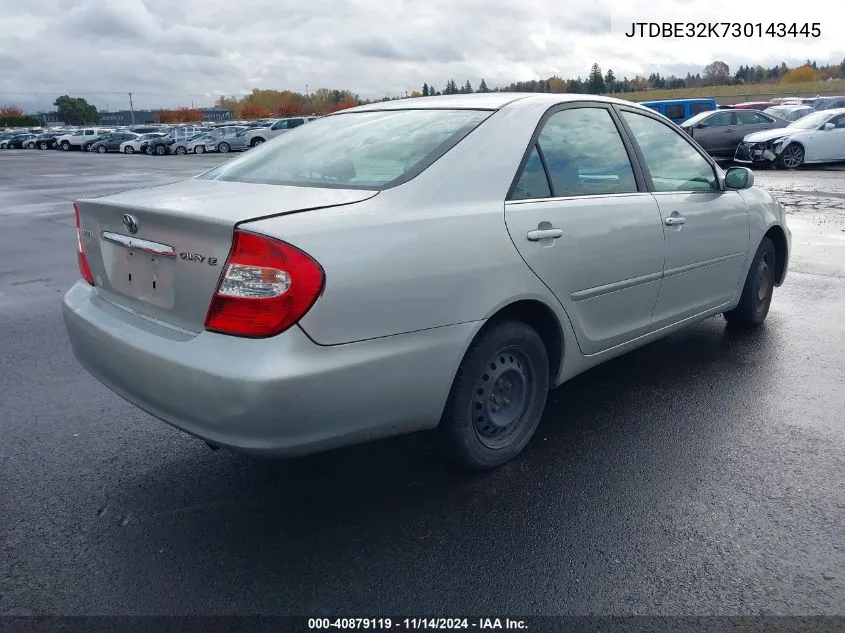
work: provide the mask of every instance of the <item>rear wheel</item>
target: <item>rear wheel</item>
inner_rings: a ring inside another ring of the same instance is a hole
[[[490,326],[478,336],[467,351],[456,376],[438,429],[449,453],[459,464],[477,470],[487,470],[505,463],[520,453],[534,434],[544,411],[549,385],[548,355],[544,343],[537,332],[522,321],[508,320]]]
[[[153,150],[152,146],[147,146],[144,151],[146,154],[152,156],[153,154]]]
[[[27,143],[27,149],[33,150],[36,149],[36,144],[34,141]]]
[[[205,150],[204,146],[200,145],[199,145],[195,148],[194,152],[197,154],[202,154],[206,151]]]
[[[103,145],[99,145],[97,149],[98,153],[100,153],[102,154],[107,152],[107,148]]]
[[[70,143],[67,141],[62,141],[61,145],[61,149],[64,151],[69,151],[70,149]]]
[[[218,147],[218,151],[221,153],[227,153],[230,151],[230,147],[228,143],[224,142],[221,142]]]
[[[133,154],[135,151],[134,147],[130,146],[126,146],[124,149],[124,153],[129,154]]]
[[[39,148],[42,150],[46,150],[50,147],[49,146],[47,142],[40,142],[39,144]]]
[[[786,169],[797,169],[804,161],[805,153],[803,147],[797,143],[792,143],[783,150],[778,158],[778,165]]]
[[[154,150],[156,155],[161,156],[165,155],[167,151],[167,148],[163,145],[157,145]]]
[[[776,272],[776,253],[773,243],[768,237],[764,237],[758,248],[747,276],[739,303],[734,309],[724,313],[724,317],[730,324],[745,327],[757,327],[764,322],[768,314],[773,294]]]
[[[180,155],[184,155],[188,152],[184,146],[180,146],[176,148],[175,153],[175,154]]]

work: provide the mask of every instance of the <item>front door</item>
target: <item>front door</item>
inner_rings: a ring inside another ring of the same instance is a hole
[[[661,121],[631,109],[623,108],[622,115],[643,156],[654,198],[659,206],[665,238],[665,258],[663,278],[651,328],[656,329],[729,303],[739,290],[749,248],[750,230],[746,204],[740,192],[721,189],[714,167],[683,135]]]
[[[646,191],[644,181],[638,182],[627,150],[608,106],[574,104],[562,107],[546,119],[505,205],[505,220],[510,236],[526,263],[556,296],[569,316],[581,351],[585,354],[594,354],[642,335],[648,331],[659,290],[663,263],[663,233],[660,215],[655,198]]]
[[[810,159],[825,161],[834,161],[845,160],[845,113],[827,121],[827,123],[833,123],[836,128],[829,130],[822,129],[814,133],[813,145],[815,145],[814,152],[817,155]]]
[[[728,110],[721,110],[702,120],[697,127],[693,129],[693,137],[706,150],[715,154],[725,154],[732,153],[731,147],[736,148],[732,143],[736,133],[735,112]]]

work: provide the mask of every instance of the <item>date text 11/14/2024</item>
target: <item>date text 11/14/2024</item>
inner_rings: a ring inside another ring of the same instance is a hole
[[[357,630],[392,630],[401,631],[424,630],[448,630],[452,629],[463,630],[524,630],[529,628],[524,620],[505,618],[308,618],[308,630],[330,630],[334,629]]]
[[[632,22],[624,34],[628,38],[638,37],[643,38],[787,38],[821,38],[821,23],[768,23],[700,22]]]

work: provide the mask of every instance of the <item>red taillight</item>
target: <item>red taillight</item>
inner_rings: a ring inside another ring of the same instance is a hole
[[[278,240],[248,232],[235,230],[233,244],[205,321],[205,328],[210,331],[239,336],[257,338],[273,336],[289,328],[302,318],[314,304],[323,289],[324,273],[319,264],[299,249]]]
[[[79,270],[82,277],[86,282],[93,286],[95,283],[84,250],[82,240],[82,234],[79,213],[76,203],[73,203],[75,217],[77,236],[77,255]]]

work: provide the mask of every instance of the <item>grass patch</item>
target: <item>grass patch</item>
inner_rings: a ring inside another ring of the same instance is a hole
[[[787,84],[756,84],[702,87],[678,89],[655,89],[646,91],[615,94],[613,96],[632,101],[647,101],[669,99],[735,97],[744,96],[753,101],[756,95],[789,95],[812,96],[828,94],[845,94],[845,78],[839,80],[810,82]]]

